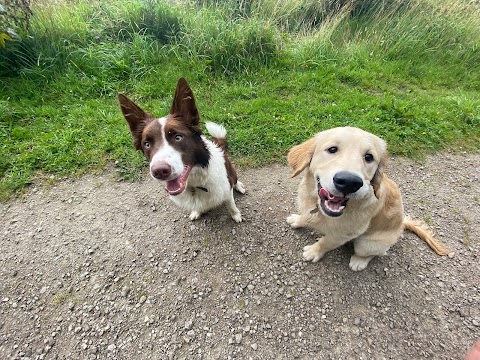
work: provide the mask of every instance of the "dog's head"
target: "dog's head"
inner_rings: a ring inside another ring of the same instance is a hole
[[[320,208],[327,216],[336,217],[343,215],[349,200],[361,200],[376,194],[383,177],[383,170],[387,158],[386,143],[377,136],[357,128],[349,127],[340,127],[324,131],[303,143],[292,148],[288,155],[288,161],[293,170],[292,178],[308,168],[307,176],[313,176],[319,201]]]
[[[135,148],[143,152],[149,163],[151,176],[159,180],[166,181],[166,190],[171,195],[178,195],[185,190],[188,176],[193,166],[198,165],[203,167],[208,165],[209,159],[209,153],[201,137],[201,131],[199,127],[200,118],[192,91],[184,78],[179,78],[169,115],[157,119],[148,114],[123,94],[118,94],[118,98],[122,112],[130,128],[133,138]]]

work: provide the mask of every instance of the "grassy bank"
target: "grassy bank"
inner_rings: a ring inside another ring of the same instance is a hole
[[[7,199],[38,178],[52,179],[103,169],[108,163],[115,163],[121,177],[133,178],[144,165],[143,158],[132,149],[129,131],[116,103],[116,92],[124,92],[153,114],[163,115],[169,110],[177,77],[185,76],[194,90],[203,119],[224,123],[229,131],[230,149],[236,163],[258,165],[282,160],[291,146],[326,128],[345,125],[359,126],[386,138],[393,154],[419,157],[428,152],[452,148],[478,149],[480,128],[480,7],[474,3],[465,1],[391,0],[376,6],[365,0],[344,6],[310,0],[260,0],[184,2],[174,5],[168,1],[107,1],[43,2],[34,6],[29,28],[0,51],[0,199]]]

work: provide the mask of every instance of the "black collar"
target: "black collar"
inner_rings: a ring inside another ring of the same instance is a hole
[[[198,186],[196,187],[190,187],[190,190],[192,193],[194,195],[197,189],[201,190],[205,192],[208,192],[208,189],[204,187]]]

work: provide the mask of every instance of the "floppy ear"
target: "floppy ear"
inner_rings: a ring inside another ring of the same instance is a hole
[[[384,170],[387,164],[388,158],[388,152],[385,150],[383,153],[376,171],[373,178],[372,178],[371,182],[370,182],[373,188],[375,196],[379,199],[378,191],[380,187],[381,182],[383,181],[384,175]]]
[[[152,121],[152,117],[144,111],[125,95],[118,93],[118,100],[123,114],[125,118],[129,125],[132,136],[134,141],[134,145],[137,150],[141,149],[141,139],[143,130],[148,123]]]
[[[170,112],[172,115],[176,115],[180,117],[189,125],[194,126],[198,126],[200,118],[196,105],[193,93],[186,80],[183,77],[178,80],[174,98],[171,108]]]
[[[287,157],[289,165],[292,167],[293,171],[291,177],[295,177],[299,174],[309,165],[313,155],[315,147],[315,136],[301,144],[293,147],[289,152]]]

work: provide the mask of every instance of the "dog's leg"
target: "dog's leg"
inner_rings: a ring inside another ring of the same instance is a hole
[[[227,208],[232,218],[238,223],[240,223],[242,220],[241,214],[235,203],[234,197],[233,194],[233,189],[231,189],[229,198],[226,201]]]
[[[310,217],[306,216],[297,214],[292,214],[288,216],[286,220],[289,225],[293,228],[297,228],[304,227],[308,225],[308,218]]]
[[[201,213],[197,211],[196,212],[195,210],[191,212],[189,216],[189,219],[193,221],[199,219],[201,217]]]
[[[246,190],[244,184],[242,182],[238,181],[237,182],[235,185],[235,190],[242,194],[245,194]]]
[[[369,256],[363,257],[353,254],[355,255],[352,255],[350,260],[349,267],[354,271],[361,271],[365,269],[369,263],[372,258],[373,260],[374,256]]]
[[[361,238],[354,240],[354,246],[355,254],[351,258],[349,265],[351,269],[355,271],[359,271],[364,270],[372,259],[377,256],[385,255],[389,248],[390,248],[391,244],[384,244],[386,243]]]
[[[345,239],[334,238],[330,236],[325,236],[320,238],[317,242],[311,245],[308,245],[303,248],[303,258],[307,261],[318,262],[327,252],[332,250],[344,244],[350,240],[349,238]]]

